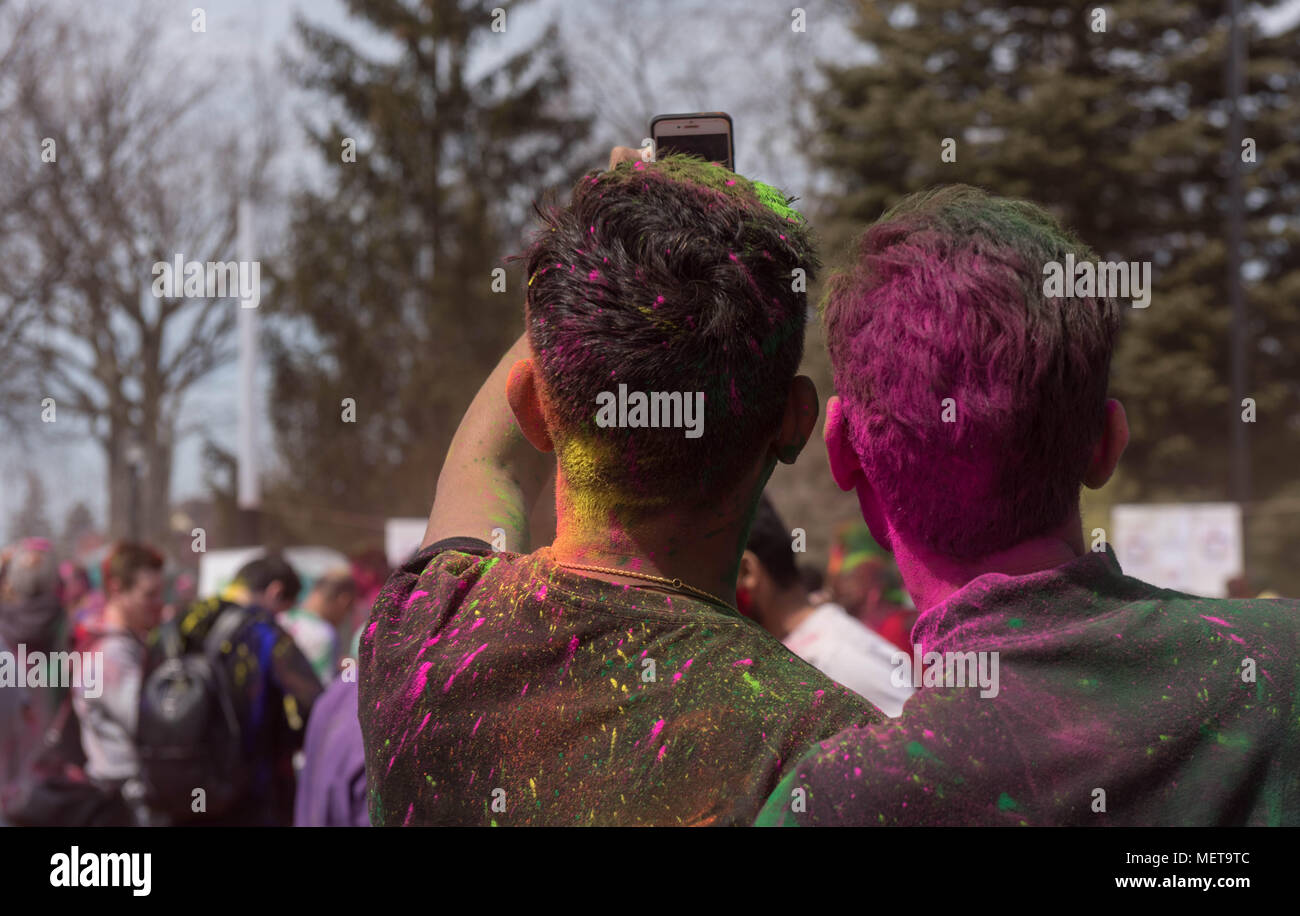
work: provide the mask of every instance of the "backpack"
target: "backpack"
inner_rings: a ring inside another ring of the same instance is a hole
[[[222,649],[250,619],[246,610],[233,604],[219,611],[199,651],[184,652],[182,636],[173,620],[158,631],[163,659],[147,673],[141,687],[137,740],[144,805],[173,822],[194,820],[195,789],[204,791],[204,815],[217,817],[229,811],[246,793],[251,774],[244,760],[242,727],[235,708],[235,691]]]

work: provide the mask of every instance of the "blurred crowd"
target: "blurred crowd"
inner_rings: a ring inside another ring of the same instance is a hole
[[[363,619],[389,572],[381,552],[369,551],[307,583],[285,559],[272,553],[245,564],[220,594],[199,599],[191,572],[169,573],[161,553],[144,543],[116,542],[95,569],[58,559],[49,541],[29,537],[0,554],[0,823],[37,825],[290,825],[296,800],[304,804],[304,822],[329,820],[323,810],[314,816],[306,808],[330,800],[305,790],[331,760],[328,747],[307,768],[302,747],[314,747],[307,725],[329,731],[326,714],[341,721],[360,743],[355,704],[355,648]],[[350,818],[364,818],[364,771],[347,803]]]
[[[362,625],[389,572],[383,553],[371,550],[307,583],[285,558],[271,553],[247,563],[217,595],[199,597],[192,572],[170,573],[159,550],[126,540],[112,545],[94,568],[58,558],[49,541],[29,537],[0,553],[0,665],[7,661],[10,675],[0,678],[0,822],[15,825],[253,825],[362,826],[368,824],[363,744],[357,716],[356,660]],[[743,559],[737,597],[741,611],[806,660],[895,716],[913,688],[891,682],[891,653],[905,649],[915,613],[891,559],[860,522],[836,529],[826,570],[799,561],[788,528],[764,498]]]

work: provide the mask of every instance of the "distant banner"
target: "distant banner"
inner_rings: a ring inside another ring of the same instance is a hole
[[[1113,507],[1111,515],[1111,542],[1124,573],[1159,586],[1208,597],[1226,597],[1228,580],[1241,574],[1243,566],[1242,526],[1239,506],[1233,503],[1188,503],[1153,505],[1126,504]]]
[[[385,551],[389,566],[395,568],[405,562],[421,545],[428,522],[428,518],[391,518],[385,522]]]

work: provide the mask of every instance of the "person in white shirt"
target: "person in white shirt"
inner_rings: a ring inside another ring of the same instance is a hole
[[[914,688],[894,683],[892,658],[897,648],[885,638],[866,627],[833,602],[813,603],[796,566],[791,533],[765,495],[760,502],[741,561],[737,587],[738,607],[797,655],[830,677],[864,697],[890,717],[897,717]]]
[[[322,684],[327,686],[338,672],[339,648],[338,628],[350,614],[356,597],[356,586],[349,569],[329,571],[315,583],[301,606],[279,614],[279,625],[288,632],[312,666]]]
[[[102,653],[101,683],[93,691],[87,687],[72,685],[72,705],[80,724],[82,745],[86,756],[85,771],[92,781],[107,787],[119,787],[136,778],[141,768],[136,742],[140,693],[146,649],[145,641],[150,631],[160,623],[164,600],[163,556],[151,547],[140,543],[118,542],[103,562],[101,570],[107,599],[101,613],[84,624],[73,647],[78,651]]]

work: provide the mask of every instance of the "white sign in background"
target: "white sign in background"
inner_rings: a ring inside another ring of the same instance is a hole
[[[428,522],[428,518],[389,518],[385,525],[385,552],[389,566],[394,569],[402,565],[421,545]]]
[[[1155,585],[1206,597],[1226,597],[1228,580],[1242,573],[1243,551],[1240,507],[1234,503],[1188,503],[1155,505],[1125,504],[1112,507],[1110,540],[1124,573]]]

